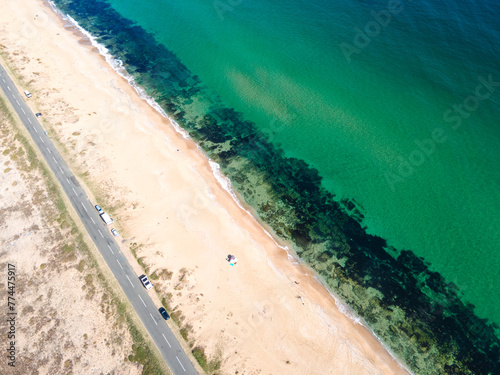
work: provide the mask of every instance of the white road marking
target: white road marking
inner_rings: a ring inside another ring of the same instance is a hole
[[[91,217],[92,222],[95,224],[95,222],[93,218]]]
[[[42,143],[44,143],[44,140],[40,137],[39,137]]]
[[[20,105],[17,99],[15,100],[18,105],[19,107]]]
[[[163,333],[162,335],[169,346],[171,349],[171,346],[169,342],[164,335]]]
[[[26,114],[23,108],[21,108],[22,112],[25,114]]]
[[[126,276],[133,288],[135,288],[135,287],[128,276],[127,274]]]
[[[54,162],[57,164],[58,164],[57,159],[56,161],[55,157],[53,157]]]
[[[98,231],[100,234],[103,239],[104,237],[101,231],[99,229]]]
[[[2,77],[2,81],[5,83],[4,77],[3,79]]]
[[[64,173],[61,167],[58,167],[60,170],[63,175]]]
[[[150,314],[150,315],[152,319],[155,323],[157,326],[158,324],[154,318],[153,317],[151,313]]]
[[[9,86],[8,85],[7,87],[10,92],[11,90]]]
[[[30,123],[31,125],[32,123],[30,119],[29,117],[28,120]],[[36,130],[36,129],[35,128],[35,130]]]
[[[147,306],[143,300],[140,295],[138,295],[145,307],[147,307]]]
[[[121,264],[118,260],[117,258],[118,265],[119,264],[123,271],[123,266]]]
[[[72,189],[75,194],[76,196],[77,194],[77,193],[73,187]]]
[[[177,356],[176,357],[177,359],[182,368],[183,368],[184,372],[186,372],[185,368],[184,367]]]
[[[88,211],[82,201],[81,204],[85,210],[87,213]]]
[[[51,152],[49,148],[48,147],[47,149],[50,154]]]
[[[69,185],[70,182],[68,178],[66,178],[66,179]]]
[[[108,247],[110,251],[114,254],[114,253],[109,244],[108,243]]]

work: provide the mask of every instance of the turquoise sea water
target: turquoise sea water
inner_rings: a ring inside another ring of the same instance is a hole
[[[500,287],[499,221],[500,195],[500,132],[497,126],[500,112],[500,8],[495,1],[482,2],[406,1],[398,3],[379,1],[201,1],[66,1],[55,1],[122,61],[137,81],[194,137],[232,180],[239,193],[280,236],[295,243],[297,253],[318,271],[328,285],[359,313],[373,329],[416,373],[493,373],[498,370],[500,302],[496,296]]]

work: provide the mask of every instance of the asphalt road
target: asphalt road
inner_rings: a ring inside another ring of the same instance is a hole
[[[123,255],[108,228],[101,219],[94,207],[95,203],[91,203],[48,136],[25,102],[28,98],[24,94],[19,92],[0,64],[0,86],[6,95],[60,183],[64,191],[74,207],[92,239],[118,281],[121,287],[161,353],[163,358],[174,375],[192,375],[197,374],[195,369],[161,315],[145,289]]]

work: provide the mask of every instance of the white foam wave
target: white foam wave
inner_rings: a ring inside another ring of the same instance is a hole
[[[245,210],[248,214],[249,213],[243,206],[237,197],[233,189],[232,190],[232,185],[230,181],[220,170],[220,165],[217,163],[209,159],[209,163],[212,170],[212,172],[216,179],[223,189],[227,191],[235,201],[241,209]]]
[[[212,172],[221,187],[229,193],[238,206],[248,214],[254,218],[255,218],[253,214],[247,209],[243,205],[237,196],[235,192],[232,187],[230,179],[221,172],[219,164],[209,159],[210,167],[211,165]],[[279,244],[273,236],[265,229],[267,228],[262,227],[265,233],[273,240],[276,245],[287,252],[288,259],[293,262],[297,262],[297,260],[291,253],[290,255],[289,247],[284,245]]]
[[[145,100],[148,104],[164,117],[169,119],[177,132],[181,134],[185,138],[190,139],[188,134],[174,119],[170,117],[152,97],[148,95],[142,87],[136,83],[134,77],[129,74],[124,66],[123,61],[110,54],[108,49],[104,45],[100,44],[92,34],[79,25],[77,21],[72,18],[71,16],[62,14],[52,2],[49,3],[55,11],[60,14],[83,34],[88,38],[91,43],[105,59],[105,60],[112,68],[112,69],[128,82],[130,86],[132,86],[141,99]]]
[[[325,283],[314,274],[314,278],[322,285],[323,285],[330,295],[334,300],[337,307],[340,312],[354,322],[354,323],[362,326],[372,333],[379,342],[400,367],[406,371],[410,374],[413,374],[408,367],[405,366],[392,351],[380,338],[364,321],[364,320],[355,313],[352,310],[349,306],[331,291],[328,287],[323,284]]]

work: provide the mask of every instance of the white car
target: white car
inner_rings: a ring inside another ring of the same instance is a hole
[[[24,92],[27,97],[27,98],[31,98],[32,95],[31,94],[28,90],[25,90]]]
[[[153,285],[149,280],[146,275],[141,275],[139,278],[144,287],[148,290],[152,289]]]
[[[112,236],[118,237],[119,235],[118,231],[114,228],[110,230],[112,231],[110,232],[114,235]]]

